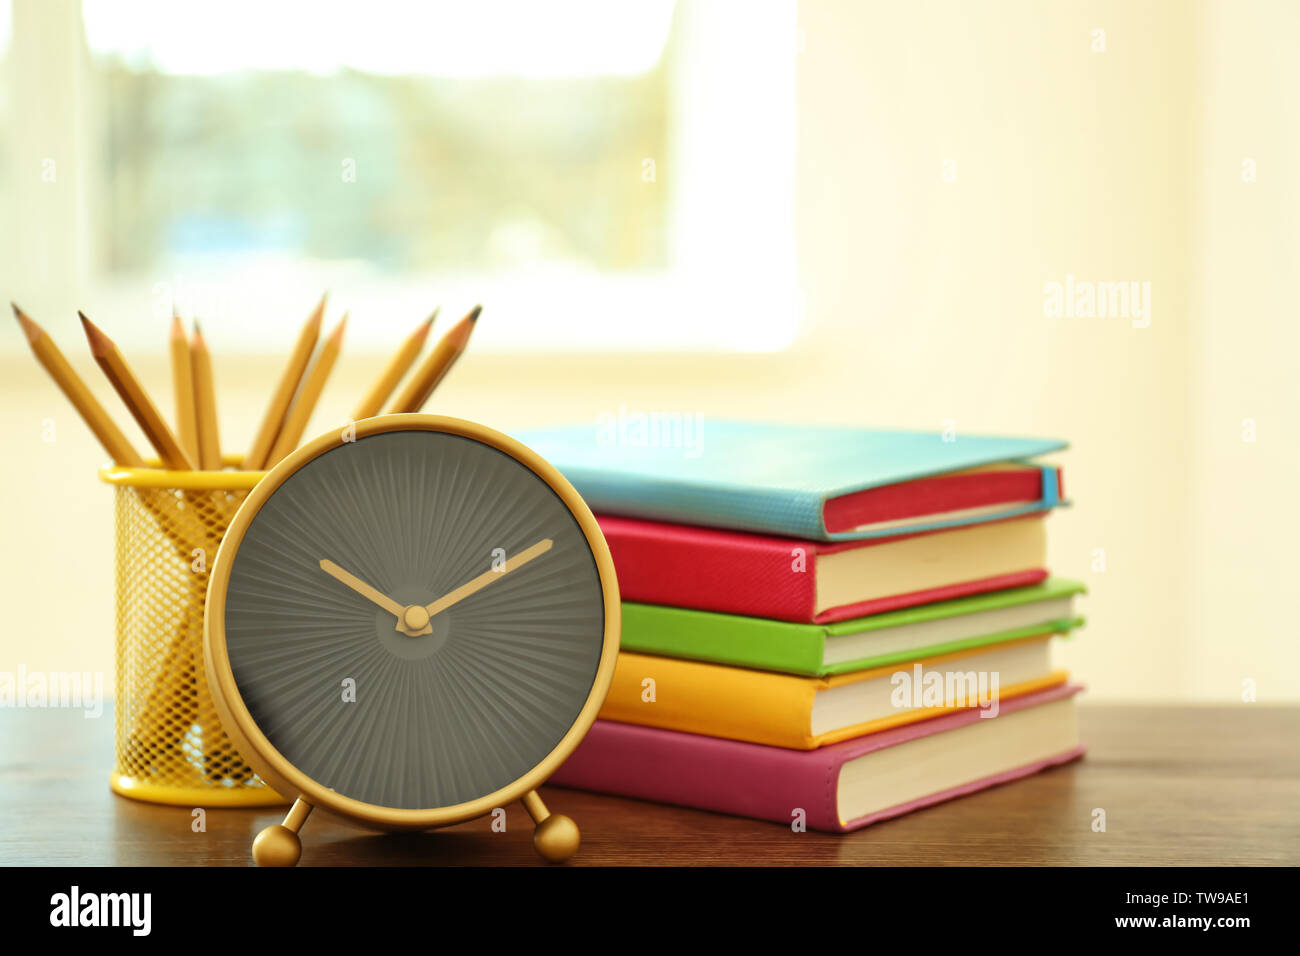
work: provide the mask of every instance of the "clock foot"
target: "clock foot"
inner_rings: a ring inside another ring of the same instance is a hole
[[[253,843],[252,854],[256,865],[260,867],[288,867],[296,865],[301,855],[301,842],[297,831],[302,827],[313,808],[300,798],[295,801],[283,823],[267,827],[258,834]]]
[[[524,807],[535,822],[534,845],[538,853],[549,862],[565,862],[577,852],[580,842],[580,832],[573,820],[562,814],[551,814],[536,791],[530,791],[521,799]]]

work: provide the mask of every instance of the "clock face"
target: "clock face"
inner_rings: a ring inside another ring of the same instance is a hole
[[[315,782],[346,797],[379,807],[414,810],[453,806],[495,793],[540,764],[571,728],[592,691],[601,658],[605,626],[602,586],[594,555],[579,524],[562,499],[532,469],[487,443],[458,435],[415,429],[374,433],[326,451],[289,474],[251,519],[232,559],[224,607],[226,648],[235,685],[254,723],[285,760]]]

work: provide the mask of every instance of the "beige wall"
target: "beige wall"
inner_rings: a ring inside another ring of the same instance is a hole
[[[1188,397],[1194,443],[1187,459],[1196,537],[1185,557],[1196,600],[1187,649],[1191,659],[1186,692],[1198,696],[1219,696],[1248,677],[1258,682],[1260,699],[1300,696],[1300,650],[1294,614],[1300,520],[1291,495],[1292,478],[1300,471],[1300,318],[1293,289],[1300,270],[1300,68],[1293,41],[1300,33],[1300,6],[1285,1],[1206,5],[1199,36],[1200,85],[1195,189],[1198,203],[1198,253],[1190,286],[1197,305],[1197,330]],[[1255,162],[1257,181],[1243,182],[1243,160]],[[1244,419],[1254,420],[1256,441],[1242,441]]]
[[[1186,693],[1190,489],[1180,452],[1188,435],[1189,280],[1195,215],[1191,194],[1194,29],[1188,18],[1164,15],[1184,4],[953,4],[804,4],[807,45],[801,77],[801,266],[811,315],[826,318],[826,341],[842,340],[834,355],[838,417],[930,427],[950,417],[960,430],[1041,434],[1069,438],[1065,488],[1078,504],[1049,521],[1052,570],[1086,580],[1093,593],[1082,603],[1091,626],[1062,649],[1061,659],[1099,696],[1176,698]],[[1069,275],[1088,280],[1141,280],[1153,283],[1153,319],[1145,330],[1118,319],[1048,319],[1043,314],[1043,284]],[[1107,52],[1091,53],[1093,27],[1106,29]],[[1105,549],[1106,573],[1091,572],[1093,548]],[[955,160],[955,182],[940,176],[948,158]]]
[[[563,418],[585,420],[616,406],[929,428],[953,418],[959,430],[1065,436],[1074,447],[1062,457],[1075,507],[1053,516],[1049,526],[1053,570],[1088,581],[1088,626],[1060,655],[1097,698],[1222,699],[1238,696],[1243,677],[1258,679],[1261,699],[1300,698],[1300,654],[1284,607],[1297,521],[1277,501],[1300,462],[1293,431],[1296,391],[1288,377],[1298,340],[1286,287],[1297,260],[1300,152],[1294,102],[1300,71],[1289,48],[1300,14],[1287,4],[1091,3],[865,3],[808,1],[801,8],[797,206],[800,280],[806,303],[805,334],[786,356],[574,358],[473,353],[439,392],[435,409],[508,429]],[[92,477],[101,455],[61,399],[23,355],[0,349],[0,446],[6,450],[7,545],[0,554],[3,601],[0,660],[39,669],[109,669],[112,648],[111,497]],[[1042,285],[1070,274],[1089,281],[1150,281],[1153,321],[1139,330],[1123,319],[1045,318]],[[223,360],[219,332],[213,331],[227,445],[245,446],[280,361],[272,356]],[[312,427],[320,431],[341,418],[384,357],[346,352]],[[169,395],[162,355],[136,363],[158,395]],[[60,337],[90,377],[73,324],[64,322]],[[1241,183],[1241,157],[1258,159],[1259,182]],[[41,443],[41,420],[56,419],[58,441]],[[1258,442],[1241,442],[1244,417],[1258,422]],[[1091,53],[1093,27],[1106,30],[1106,53]],[[296,319],[275,329],[281,355]],[[1091,569],[1097,547],[1105,550],[1105,573]],[[942,178],[946,158],[955,160],[955,181]]]

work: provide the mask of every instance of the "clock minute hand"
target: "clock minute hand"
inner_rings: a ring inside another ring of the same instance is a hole
[[[330,575],[383,609],[390,612],[401,621],[406,608],[330,560],[322,559],[319,563],[320,568]]]
[[[426,606],[427,613],[431,617],[479,591],[493,582],[547,552],[553,547],[553,539],[543,539],[507,560],[502,570],[490,570],[476,577],[463,585]]]

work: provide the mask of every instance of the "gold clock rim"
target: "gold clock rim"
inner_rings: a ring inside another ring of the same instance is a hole
[[[555,467],[522,443],[494,429],[467,420],[431,414],[405,413],[380,416],[355,423],[354,438],[345,429],[336,429],[311,440],[277,464],[250,492],[229,524],[214,562],[205,605],[204,655],[210,689],[222,725],[243,759],[284,798],[298,798],[314,806],[381,829],[429,829],[477,818],[540,787],[574,749],[594,722],[612,681],[619,646],[621,607],[613,560],[596,519],[580,495]],[[431,431],[473,439],[505,453],[535,473],[560,497],[583,531],[597,567],[604,604],[604,631],[601,656],[590,692],[574,723],[548,755],[515,781],[486,796],[447,807],[423,809],[400,809],[371,804],[336,793],[293,766],[258,729],[236,686],[225,643],[225,602],[233,560],[249,526],[269,498],[292,474],[317,457],[354,440],[390,431]]]

